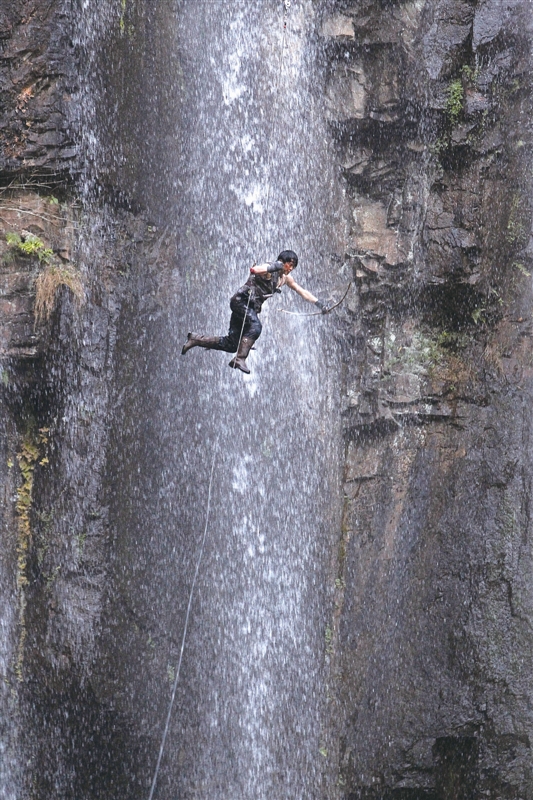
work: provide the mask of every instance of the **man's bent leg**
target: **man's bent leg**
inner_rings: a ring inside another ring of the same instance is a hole
[[[244,318],[244,325],[241,320],[239,335],[238,348],[236,357],[229,362],[229,366],[240,370],[247,374],[251,373],[245,362],[254,343],[259,337],[261,333],[262,326],[257,313],[254,308],[247,308]]]
[[[208,349],[226,349],[220,346],[222,339],[220,336],[212,337],[205,336],[201,334],[188,333],[187,341],[182,348],[181,354],[184,355],[188,352],[188,350],[194,347],[202,347]]]
[[[257,313],[251,304],[247,296],[238,293],[231,298],[230,305],[232,312],[229,328],[227,336],[221,339],[220,349],[232,353],[236,352],[242,339],[247,338],[252,339],[252,343],[259,338],[262,328]]]
[[[236,356],[229,362],[229,366],[240,370],[249,375],[250,371],[245,362],[255,340],[244,336],[241,340]]]

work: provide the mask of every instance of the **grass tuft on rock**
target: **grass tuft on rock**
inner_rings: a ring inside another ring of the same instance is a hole
[[[60,287],[66,286],[72,293],[79,305],[85,300],[85,291],[80,273],[72,266],[62,266],[55,264],[48,264],[38,276],[36,282],[35,317],[37,323],[48,321],[54,309],[57,292]]]

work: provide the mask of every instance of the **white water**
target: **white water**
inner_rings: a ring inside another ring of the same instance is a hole
[[[197,588],[182,673],[156,796],[164,797],[173,791],[184,797],[255,799],[318,797],[321,767],[321,714],[325,704],[324,635],[328,612],[327,567],[338,524],[337,473],[330,465],[340,463],[336,408],[338,366],[327,336],[328,319],[290,317],[278,313],[281,306],[309,312],[302,299],[283,296],[269,301],[262,316],[264,332],[249,360],[252,372],[248,378],[227,368],[228,354],[193,350],[183,360],[178,352],[188,329],[224,334],[229,320],[228,298],[243,283],[253,260],[273,259],[282,248],[296,249],[301,259],[295,278],[324,298],[336,281],[329,271],[334,235],[324,220],[336,186],[328,168],[327,136],[311,93],[313,3],[294,3],[284,41],[281,4],[186,6],[181,19],[179,48],[183,55],[186,129],[177,176],[185,196],[180,209],[179,290],[169,352],[155,380],[161,391],[161,424],[168,424],[169,462],[159,515],[167,520],[170,536],[181,538],[191,562],[199,540],[213,440],[220,431],[220,455],[216,465],[208,545]]]
[[[87,681],[100,731],[82,720],[80,737],[88,739],[61,776],[61,787],[73,782],[81,799],[97,792],[115,798],[148,798],[170,701],[188,603],[205,520],[211,460],[218,439],[206,546],[192,604],[180,679],[154,798],[196,798],[204,800],[296,800],[321,797],[323,715],[326,703],[325,630],[331,616],[331,553],[338,539],[342,450],[338,409],[340,366],[333,339],[335,317],[295,317],[278,313],[282,307],[305,312],[313,309],[287,290],[268,301],[262,314],[263,333],[249,359],[251,376],[227,368],[230,354],[194,349],[183,359],[179,351],[189,329],[224,335],[229,321],[229,298],[246,279],[251,262],[274,259],[282,249],[296,249],[301,259],[294,278],[325,301],[345,288],[347,279],[333,268],[342,223],[328,214],[342,202],[322,116],[315,36],[317,5],[313,0],[294,0],[284,34],[282,1],[264,0],[252,3],[181,0],[173,4],[173,53],[158,53],[159,75],[145,75],[146,85],[163,87],[172,104],[167,117],[179,119],[173,135],[161,141],[156,99],[146,105],[140,131],[153,126],[152,140],[146,140],[145,170],[131,179],[146,220],[156,222],[160,262],[132,273],[117,338],[116,410],[107,469],[110,543],[106,606]],[[88,167],[84,184],[87,203],[94,201],[94,179],[114,182],[129,148],[127,124],[103,116],[114,103],[85,86]],[[87,75],[99,87],[98,40],[115,21],[110,7],[89,13],[82,27],[88,52]],[[82,253],[99,253],[98,234],[109,234],[101,212],[89,213]],[[144,22],[154,48],[171,39],[148,28],[155,21],[147,9]],[[162,157],[149,157],[155,142]],[[174,261],[166,244],[176,241]],[[81,701],[74,714],[84,716]]]

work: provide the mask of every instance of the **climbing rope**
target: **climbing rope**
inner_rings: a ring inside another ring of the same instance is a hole
[[[172,690],[171,697],[157,762],[148,800],[152,800],[156,785],[168,732],[180,673],[184,650],[194,590],[204,550],[207,534],[210,514],[211,496],[217,449],[218,443],[218,435],[215,442],[208,491],[207,506],[205,525],[198,558],[189,596],[178,664]]]

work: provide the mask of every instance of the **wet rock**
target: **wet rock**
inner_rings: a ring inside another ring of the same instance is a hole
[[[332,771],[349,798],[481,796],[529,796],[531,719],[526,707],[516,716],[523,687],[510,639],[529,649],[511,597],[524,594],[523,572],[519,566],[503,568],[506,536],[514,552],[527,524],[519,510],[527,493],[517,483],[518,442],[530,429],[519,410],[532,390],[519,341],[528,338],[529,312],[518,311],[518,297],[531,296],[531,286],[514,274],[513,259],[529,272],[530,187],[528,160],[511,145],[515,115],[523,102],[531,110],[531,90],[520,89],[523,57],[532,33],[522,4],[444,2],[410,10],[406,28],[416,19],[417,36],[402,36],[403,64],[395,85],[409,88],[407,104],[403,95],[393,114],[415,115],[417,135],[405,136],[392,117],[382,116],[383,130],[371,129],[375,74],[364,61],[366,101],[348,138],[338,137],[354,220],[350,229],[354,276],[360,290],[353,325],[366,344],[349,370],[343,419],[347,446],[343,550],[337,568],[345,587],[336,598],[339,642],[331,673],[340,688],[331,707],[330,749],[337,761]],[[377,30],[386,15],[399,21],[408,7],[365,9],[354,22],[354,32],[384,43]],[[507,735],[516,742],[516,763],[503,743]],[[490,58],[477,68],[474,52],[490,51]],[[498,567],[485,548],[502,554]],[[401,267],[397,282],[390,275],[395,264]],[[381,179],[390,170],[394,177],[388,184]],[[396,242],[403,242],[400,255],[394,254]]]
[[[472,45],[475,51],[481,46],[494,40],[502,31],[511,16],[518,6],[518,4],[506,2],[505,0],[483,0],[476,10],[473,27],[473,36]]]
[[[73,167],[78,150],[67,147],[72,144],[70,133],[74,115],[68,111],[75,82],[75,57],[71,31],[66,24],[60,2],[51,3],[48,7],[34,7],[30,13],[24,3],[15,0],[5,14],[0,57],[0,94],[3,99],[2,126],[0,130],[0,171],[23,174],[37,166],[52,176],[67,175]]]
[[[344,40],[345,39],[354,39],[354,27],[353,20],[351,17],[340,14],[339,15],[327,17],[323,24],[321,33],[325,37]]]

